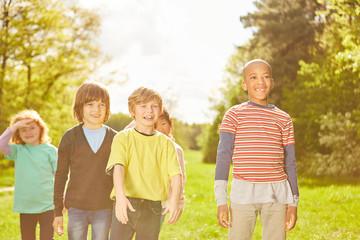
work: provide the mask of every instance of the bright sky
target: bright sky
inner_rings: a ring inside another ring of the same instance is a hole
[[[103,52],[112,57],[112,61],[104,66],[100,72],[100,76],[104,76],[108,73],[116,71],[114,79],[120,82],[129,79],[123,84],[117,84],[109,86],[111,98],[111,107],[112,113],[128,113],[127,104],[127,98],[137,87],[144,86],[154,89],[160,93],[172,116],[184,122],[193,123],[212,122],[214,117],[209,110],[210,106],[209,100],[210,94],[216,94],[216,90],[222,79],[227,61],[230,56],[235,50],[235,46],[243,44],[250,38],[252,33],[249,29],[245,30],[239,19],[239,17],[255,10],[251,0],[183,0],[179,1],[167,0],[122,0],[118,1],[110,0],[78,0],[82,7],[93,8],[98,8],[102,17],[101,35],[99,37],[99,42]]]

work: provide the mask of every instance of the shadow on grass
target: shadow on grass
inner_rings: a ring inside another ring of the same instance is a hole
[[[329,186],[333,185],[338,186],[351,185],[356,186],[360,186],[360,177],[315,177],[303,176],[299,176],[298,183],[301,186],[305,186],[310,188],[314,187]]]

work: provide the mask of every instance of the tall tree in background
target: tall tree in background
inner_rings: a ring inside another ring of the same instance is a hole
[[[298,63],[300,59],[307,61],[311,59],[312,55],[309,51],[310,47],[316,46],[315,36],[316,32],[321,32],[322,28],[322,24],[317,21],[315,12],[324,6],[318,4],[316,0],[264,0],[254,3],[258,10],[240,18],[245,27],[255,28],[255,31],[249,45],[245,47],[245,51],[250,52],[253,58],[261,58],[269,62],[273,70],[273,77],[275,81],[274,89],[272,91],[270,102],[282,109],[282,101],[289,101],[283,97],[284,92],[291,91],[295,88],[297,84],[296,80],[297,72],[300,67]]]
[[[53,0],[1,0],[0,15],[0,132],[4,130],[8,124],[9,117],[20,110],[27,108],[31,108],[39,112],[52,130],[50,134],[53,138],[58,140],[66,128],[73,124],[71,117],[71,107],[72,97],[75,90],[96,68],[100,61],[96,62],[101,56],[98,46],[94,40],[99,31],[100,21],[98,15],[93,12],[79,8],[67,1]]]
[[[360,175],[360,85],[359,81],[360,75],[360,1],[331,0],[326,2],[326,8],[318,13],[318,19],[325,23],[323,33],[317,35],[318,46],[312,49],[313,56],[312,61],[301,61],[301,70],[298,77],[299,87],[292,93],[295,100],[287,103],[297,120],[297,129],[301,131],[297,138],[297,148],[301,147],[302,156],[299,162],[301,169],[311,174],[339,176]]]
[[[209,162],[215,162],[218,139],[218,129],[225,111],[232,105],[245,101],[247,97],[242,91],[241,87],[242,75],[241,76],[242,67],[248,61],[255,58],[260,58],[269,62],[273,69],[273,76],[275,80],[275,85],[270,98],[270,102],[287,111],[288,109],[282,106],[285,94],[290,95],[289,93],[297,86],[296,78],[297,72],[300,68],[298,61],[304,59],[310,60],[312,56],[308,51],[312,46],[316,46],[315,35],[316,31],[322,31],[321,22],[316,21],[315,10],[322,9],[322,5],[318,4],[315,0],[262,0],[254,3],[257,8],[256,11],[240,18],[245,27],[254,29],[254,34],[248,43],[238,47],[237,51],[230,57],[227,67],[227,73],[224,79],[225,85],[224,89],[221,89],[222,100],[215,101],[213,109],[217,114],[216,118],[209,132],[208,140],[204,152],[204,161]]]

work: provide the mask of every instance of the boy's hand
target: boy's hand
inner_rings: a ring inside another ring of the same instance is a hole
[[[292,230],[295,226],[297,219],[297,207],[292,206],[288,206],[286,214],[286,231],[288,231]]]
[[[58,216],[54,218],[53,224],[53,228],[56,233],[60,236],[62,236],[64,234],[63,223],[63,218],[62,216]]]
[[[127,224],[128,220],[127,209],[129,208],[130,211],[134,212],[136,211],[131,204],[129,200],[125,197],[118,200],[116,200],[115,209],[115,213],[117,220],[124,224]]]
[[[224,205],[222,205],[218,206],[218,212],[217,214],[218,222],[221,227],[228,228],[229,226],[229,219],[228,208],[226,204]]]
[[[180,217],[182,213],[182,209],[180,208],[178,203],[174,202],[173,202],[169,204],[168,204],[166,209],[164,211],[162,215],[167,215],[165,214],[169,213],[169,216],[167,222],[169,224],[173,224],[177,222]]]
[[[22,120],[21,120],[15,123],[11,126],[9,127],[12,132],[15,133],[17,129],[25,127],[28,127],[28,124],[34,121],[33,119],[24,119]]]
[[[67,209],[64,207],[63,206],[62,214],[64,215],[66,213]]]

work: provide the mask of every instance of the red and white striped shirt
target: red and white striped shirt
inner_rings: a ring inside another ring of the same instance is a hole
[[[285,181],[287,176],[284,170],[284,151],[283,147],[287,145],[294,144],[294,137],[293,124],[290,116],[283,111],[273,106],[268,107],[259,105],[250,102],[246,102],[235,106],[228,110],[224,117],[219,131],[226,131],[235,134],[234,149],[232,160],[233,162],[233,178],[245,180],[254,183],[268,183]]]

